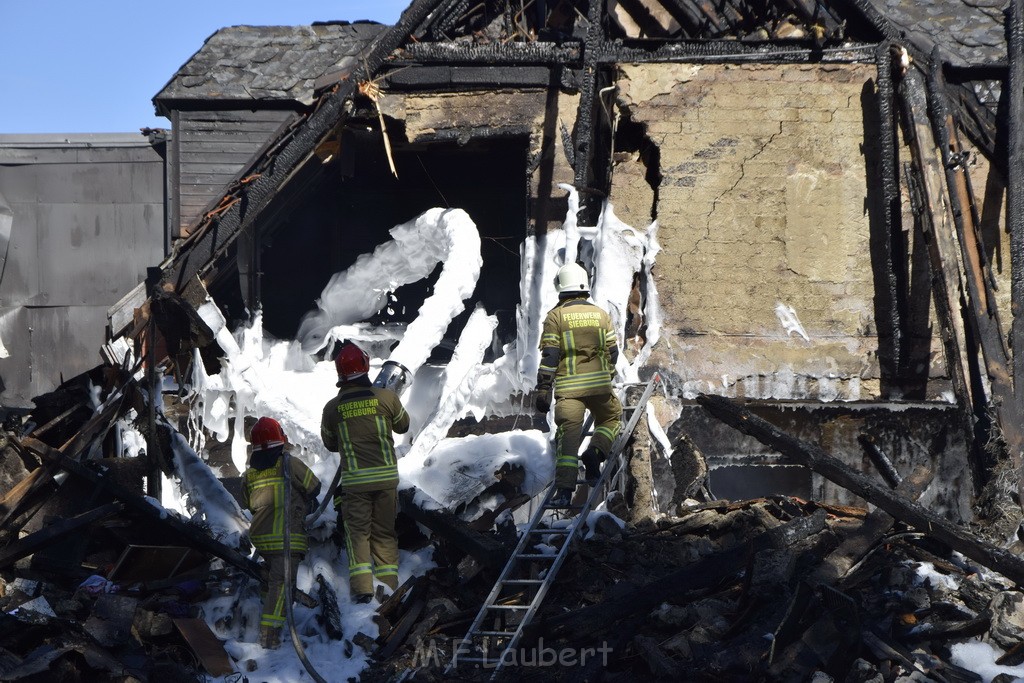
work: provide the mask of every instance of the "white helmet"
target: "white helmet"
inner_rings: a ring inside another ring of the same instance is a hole
[[[587,272],[584,268],[574,262],[563,266],[559,270],[556,277],[556,288],[559,295],[568,295],[576,293],[584,293],[589,292],[589,280]]]

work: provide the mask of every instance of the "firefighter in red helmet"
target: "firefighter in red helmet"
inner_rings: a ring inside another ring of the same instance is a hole
[[[311,501],[315,501],[321,487],[320,482],[310,469],[296,457],[288,457],[289,471],[286,476],[282,454],[287,445],[287,439],[279,423],[270,417],[260,417],[250,432],[251,453],[249,465],[243,476],[242,504],[252,512],[249,536],[253,545],[264,559],[268,568],[268,588],[264,598],[260,627],[260,644],[267,649],[276,648],[280,642],[280,631],[285,622],[285,561],[291,561],[291,574],[293,583],[299,563],[307,551],[308,545],[304,526],[305,512]],[[307,606],[315,606],[315,600],[300,591],[292,591],[295,598]],[[284,509],[284,486],[291,486],[289,510]],[[289,548],[284,547],[284,525],[286,515],[289,528]]]
[[[406,433],[411,422],[398,396],[392,390],[372,386],[369,376],[369,357],[361,348],[349,342],[344,345],[335,359],[339,391],[324,407],[321,425],[321,436],[326,449],[340,454],[342,472],[339,516],[343,519],[345,541],[349,559],[350,589],[354,602],[369,602],[373,597],[373,578],[377,579],[394,591],[398,585],[398,552],[396,532],[398,469],[392,433]]]

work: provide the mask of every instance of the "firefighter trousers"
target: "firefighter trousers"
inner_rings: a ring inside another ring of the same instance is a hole
[[[268,572],[268,589],[264,595],[263,610],[260,623],[261,630],[274,629],[280,629],[286,622],[285,589],[284,578],[286,555],[282,552],[260,552],[266,561]],[[290,555],[292,584],[293,592],[298,567],[303,555],[294,553]]]
[[[594,419],[594,434],[589,444],[598,450],[604,459],[609,453],[613,442],[621,426],[622,409],[620,401],[613,392],[603,394],[573,398],[557,398],[555,408],[556,442],[555,487],[575,489],[578,475],[578,453],[582,438],[582,431],[586,411],[590,411]]]
[[[342,497],[342,512],[344,523],[346,548],[349,560],[350,589],[353,596],[373,593],[373,578],[376,578],[393,590],[398,587],[398,547],[395,529],[397,488],[390,488],[385,490],[356,492],[344,491]]]

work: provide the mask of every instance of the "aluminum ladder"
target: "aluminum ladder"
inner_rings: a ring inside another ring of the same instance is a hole
[[[544,495],[543,502],[533,515],[527,527],[468,631],[455,647],[445,673],[453,673],[461,664],[475,664],[487,669],[493,667],[492,682],[509,662],[509,655],[514,653],[527,627],[539,609],[590,512],[598,500],[600,493],[611,476],[621,470],[622,452],[645,412],[647,403],[660,381],[660,376],[656,374],[646,384],[642,394],[635,404],[627,405],[623,400],[623,415],[626,423],[614,441],[597,482],[591,489],[585,502],[578,506],[554,507],[549,503],[555,489],[553,483]],[[561,528],[540,528],[545,515],[553,511],[565,511],[574,515],[569,525]],[[563,537],[564,541],[555,554],[535,552],[533,547],[549,538]],[[543,567],[540,578],[513,578],[532,563],[538,563]],[[502,625],[491,629],[483,627],[489,616]],[[510,589],[522,591],[511,595],[505,592]],[[498,651],[498,657],[488,657],[488,653]],[[527,595],[533,590],[532,598]]]

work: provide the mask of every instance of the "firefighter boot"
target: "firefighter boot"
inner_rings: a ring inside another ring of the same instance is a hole
[[[601,453],[594,447],[590,445],[583,453],[580,458],[585,468],[585,480],[588,485],[592,487],[597,483],[601,473],[601,463],[604,459]]]
[[[568,488],[556,488],[549,501],[549,506],[555,508],[564,508],[569,507],[574,489]]]
[[[267,649],[276,649],[280,646],[281,638],[281,632],[280,628],[273,627],[266,625],[260,625],[260,637],[259,642],[262,648]]]

